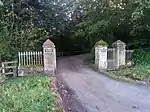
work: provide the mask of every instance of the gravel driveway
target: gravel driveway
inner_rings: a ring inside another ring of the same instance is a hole
[[[92,69],[88,68],[88,66],[84,65],[83,62],[84,56],[81,55],[79,56],[70,57],[58,59],[58,76],[61,76],[65,81],[69,87],[70,88],[74,91],[74,95],[79,102],[86,108],[88,112],[150,112],[150,88],[145,86],[127,83],[126,82],[116,81],[109,78],[103,75],[93,71]],[[78,112],[83,112],[82,110],[78,110]]]

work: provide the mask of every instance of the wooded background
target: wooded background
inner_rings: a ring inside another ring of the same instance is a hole
[[[111,43],[119,39],[127,43],[127,47],[132,49],[137,48],[149,47],[150,41],[149,37],[150,33],[150,0],[1,0],[0,5],[0,61],[11,60],[17,58],[18,52],[31,51],[37,51],[42,50],[42,45],[45,40],[49,37],[56,45],[57,51],[66,51],[64,52],[80,51],[80,54],[91,50],[93,46],[98,40],[102,39],[106,41],[111,45]]]

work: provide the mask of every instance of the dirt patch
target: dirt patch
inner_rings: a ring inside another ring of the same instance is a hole
[[[65,111],[66,112],[89,112],[82,106],[84,105],[81,105],[80,101],[78,101],[75,95],[73,90],[71,90],[64,80],[61,78],[62,77],[57,75],[57,85],[58,91],[61,96],[63,104],[62,102],[62,104]]]
[[[56,102],[55,106],[56,104],[56,112],[64,112],[64,110],[62,106],[62,99],[58,91],[57,85],[57,81],[55,75],[49,75],[49,79],[51,84],[50,90],[51,88],[52,90],[55,94],[56,99],[55,104]]]

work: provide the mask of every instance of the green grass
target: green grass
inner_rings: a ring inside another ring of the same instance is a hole
[[[140,78],[142,81],[145,77],[146,78],[150,77],[150,66],[134,66],[132,67],[128,67],[124,68],[114,71],[109,71],[109,73],[119,75],[121,76],[129,74],[134,74],[136,78]]]
[[[48,79],[48,76],[42,76],[38,75],[40,76],[30,76],[17,78],[9,80],[6,82],[4,84],[0,89],[0,112],[54,112],[55,110],[55,97],[54,93],[50,90],[50,83]]]

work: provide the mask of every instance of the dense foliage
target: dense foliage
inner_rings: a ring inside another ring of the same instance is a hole
[[[67,15],[68,9],[65,7],[70,3],[66,4],[65,4],[63,0],[62,1],[50,0],[39,1],[37,0],[4,0],[3,3],[3,7],[1,4],[0,9],[0,57],[2,61],[7,60],[9,60],[17,57],[18,51],[24,51],[35,50],[37,51],[42,49],[42,45],[44,41],[48,38],[51,38],[53,41],[52,37],[54,38],[58,36],[58,38],[59,38],[61,34],[65,31],[65,29],[68,25],[67,20],[68,22],[69,18]]]
[[[150,49],[139,49],[135,50],[133,54],[132,59],[135,65],[149,66],[150,66]]]
[[[103,39],[110,43],[118,39],[125,41],[128,45],[130,47],[135,48],[140,46],[147,47],[149,44],[150,24],[149,20],[150,16],[150,1],[148,0],[97,0],[83,0],[85,1],[79,0],[82,2],[78,5],[81,7],[80,13],[81,11],[84,16],[84,20],[83,18],[76,26],[77,27],[73,29],[74,33],[73,36],[77,38],[78,37],[88,40],[89,44],[93,46],[97,40]]]
[[[8,80],[8,82],[4,83],[4,84],[0,89],[0,110],[2,112],[55,112],[55,102],[54,95],[50,89],[50,86],[49,81],[47,77],[39,76],[33,76],[31,77],[24,77]]]
[[[18,51],[41,50],[42,48],[42,43],[48,38],[55,42],[58,51],[78,51],[83,52],[90,51],[91,49],[98,40],[102,39],[108,42],[109,46],[116,40],[121,40],[127,43],[129,48],[148,47],[150,42],[149,36],[150,34],[150,0],[75,0],[77,1],[71,0],[3,0],[0,4],[0,58],[3,62],[5,60],[10,60],[17,57]]]

